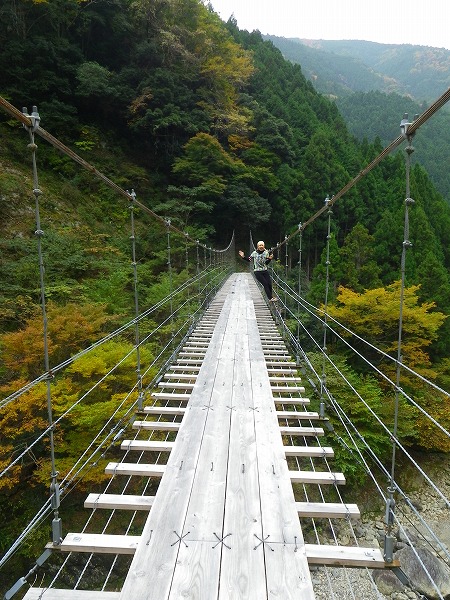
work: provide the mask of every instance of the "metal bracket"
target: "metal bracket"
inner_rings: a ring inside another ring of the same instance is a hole
[[[42,566],[52,553],[52,549],[46,549],[39,557],[36,561],[35,565],[31,568],[29,572],[25,577],[21,577],[4,595],[4,600],[9,600],[26,584],[29,577],[36,572],[39,567]]]
[[[402,569],[398,566],[389,567],[389,565],[387,565],[387,569],[388,568],[396,575],[400,582],[406,586],[410,587],[412,590],[412,585],[406,574],[402,571]]]

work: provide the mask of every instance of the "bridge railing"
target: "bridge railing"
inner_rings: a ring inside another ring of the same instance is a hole
[[[426,550],[450,566],[449,542],[437,516],[444,518],[450,508],[450,497],[445,472],[450,443],[449,393],[421,370],[410,366],[406,360],[399,360],[396,351],[387,351],[366,331],[355,332],[348,323],[342,322],[325,303],[319,308],[309,303],[297,286],[297,272],[288,273],[280,264],[271,271],[278,299],[272,310],[305,381],[312,390],[312,401],[328,423],[328,443],[334,444],[336,456],[348,482],[371,491],[370,510],[384,513],[384,536],[382,541],[386,562],[392,562],[398,540],[402,540],[411,549],[435,592],[441,594],[438,582],[427,559]],[[400,283],[393,292],[400,310]],[[419,499],[424,497],[429,499],[429,514]]]
[[[2,394],[0,398],[0,494],[9,499],[30,485],[35,487],[35,511],[25,525],[22,518],[11,518],[4,526],[0,542],[0,568],[22,553],[24,546],[42,538],[38,529],[53,516],[51,529],[54,543],[61,538],[65,500],[75,488],[104,480],[105,455],[117,442],[170,362],[229,274],[235,267],[234,237],[227,248],[218,250],[200,241],[173,225],[170,219],[156,215],[131,192],[122,189],[48,134],[42,136],[115,191],[131,218],[128,226],[122,212],[111,206],[111,222],[108,232],[95,231],[98,239],[116,238],[117,268],[125,279],[120,281],[123,297],[115,300],[119,310],[109,308],[104,291],[99,295],[95,278],[88,283],[74,282],[74,288],[88,290],[87,298],[70,296],[62,307],[51,301],[59,282],[52,278],[60,267],[60,257],[51,253],[52,232],[64,226],[64,214],[59,222],[49,222],[42,214],[43,201],[50,192],[40,187],[35,135],[44,131],[39,128],[39,116],[35,108],[30,115],[19,114],[29,136],[32,164],[32,193],[35,215],[35,253],[37,290],[33,292],[22,327],[2,334]],[[23,530],[18,534],[11,529],[20,522]],[[113,223],[113,214],[120,214],[117,223]],[[50,481],[50,494],[44,492]]]

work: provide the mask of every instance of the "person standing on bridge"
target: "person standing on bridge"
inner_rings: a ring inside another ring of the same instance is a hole
[[[239,249],[239,254],[242,259],[253,263],[254,274],[258,282],[262,285],[269,300],[273,302],[277,300],[277,298],[273,296],[271,278],[267,267],[273,258],[273,252],[266,250],[264,241],[258,241],[256,249],[251,253],[249,257],[246,257],[243,251]]]

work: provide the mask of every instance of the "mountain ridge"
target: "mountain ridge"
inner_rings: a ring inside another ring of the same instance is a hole
[[[306,77],[310,79],[319,92],[338,97],[354,92],[379,91],[386,93],[393,92],[407,96],[420,103],[430,103],[442,94],[450,85],[450,49],[404,44],[384,44],[362,40],[316,40],[296,38],[281,38],[277,36],[267,35],[263,38],[270,41],[283,53],[286,59],[300,64]]]

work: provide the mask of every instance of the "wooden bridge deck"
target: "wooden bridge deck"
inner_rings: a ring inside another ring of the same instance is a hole
[[[144,530],[121,594],[120,599],[140,598],[150,600],[180,598],[219,599],[314,598],[302,534],[289,475],[255,313],[254,296],[262,301],[249,275],[243,274],[231,278],[222,293],[226,296],[189,400],[178,434]]]
[[[260,600],[277,598],[311,600],[315,598],[308,564],[384,567],[384,562],[379,549],[305,544],[299,518],[356,518],[360,515],[356,505],[295,501],[292,483],[338,485],[345,483],[343,474],[320,470],[289,470],[286,457],[318,457],[324,459],[333,455],[332,449],[320,445],[321,427],[311,427],[312,422],[321,420],[317,414],[302,409],[308,402],[272,318],[256,284],[250,274],[234,274],[225,284],[159,386],[160,391],[152,393],[156,405],[144,408],[145,420],[136,420],[134,426],[141,434],[157,430],[176,435],[175,442],[146,439],[125,440],[121,447],[128,452],[170,452],[167,464],[127,463],[110,463],[106,470],[110,474],[161,478],[156,496],[89,494],[85,507],[149,511],[141,536],[69,533],[57,549],[64,551],[93,552],[134,555],[121,592],[100,592],[31,588],[24,599],[167,600],[186,598],[194,600]],[[283,446],[282,434],[291,440],[296,436],[304,436],[304,446]]]

